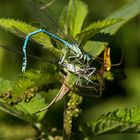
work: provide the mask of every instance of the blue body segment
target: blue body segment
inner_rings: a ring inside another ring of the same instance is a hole
[[[56,35],[46,30],[42,29],[38,29],[38,30],[32,32],[27,35],[24,42],[23,49],[23,56],[24,54],[23,58],[22,71],[23,72],[25,72],[27,64],[26,48],[29,38],[34,35],[42,32],[43,33],[47,34],[48,35],[54,39],[58,40],[59,41],[65,45],[65,47],[69,49],[74,52],[75,56],[74,54],[73,58],[77,58],[82,59],[85,61],[89,62],[92,58],[87,54],[80,49],[79,45],[72,43],[74,44],[69,43]],[[64,61],[64,58],[63,59]]]

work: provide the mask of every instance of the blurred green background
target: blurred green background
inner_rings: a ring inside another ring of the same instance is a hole
[[[111,53],[112,63],[116,63],[120,60],[121,56],[121,50],[123,50],[124,59],[121,67],[126,71],[127,79],[120,81],[114,81],[112,84],[113,89],[107,86],[107,90],[103,93],[103,97],[97,99],[86,97],[82,106],[86,106],[81,115],[79,121],[86,121],[91,120],[96,118],[103,113],[111,111],[115,109],[120,108],[140,106],[140,54],[139,56],[140,50],[140,16],[137,16],[130,21],[121,28],[117,33],[114,38],[115,38],[112,43],[112,51]],[[24,122],[3,112],[0,112],[0,139],[5,138],[16,136],[16,138],[23,139],[26,137],[32,137],[34,130]],[[87,20],[87,24],[91,22],[96,20],[105,18],[124,4],[128,2],[128,0],[88,0],[84,1],[88,5],[89,9],[89,14]],[[0,48],[0,77],[5,78],[9,80],[14,80],[21,72],[22,56],[18,54],[13,53]],[[12,18],[20,20],[27,22],[31,22],[31,17],[27,9],[25,0],[0,0],[0,18]],[[4,44],[16,50],[21,50],[22,48],[23,40],[11,34],[0,28],[0,44]],[[99,136],[94,139],[101,140],[105,139],[112,140],[122,140],[126,138],[129,140],[140,140],[140,134],[121,134],[117,135],[111,135]],[[51,5],[51,10],[54,15],[58,15],[59,11],[61,14],[61,11],[68,0],[56,0],[52,7]],[[52,118],[49,123],[53,122],[53,119],[57,119],[54,117],[57,115],[61,117],[59,112],[62,108],[62,106],[58,106],[57,112],[51,111],[49,117]],[[29,51],[36,53],[32,46]],[[34,65],[36,60],[30,60]]]

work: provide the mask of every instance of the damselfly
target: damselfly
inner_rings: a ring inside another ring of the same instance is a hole
[[[60,62],[62,63],[55,61],[57,60],[47,60],[45,57],[45,59],[38,56],[36,56],[32,54],[27,53],[27,56],[36,60],[43,61],[41,62],[56,64],[54,65],[59,65],[60,67],[60,71],[62,71],[66,73],[67,75],[69,71],[70,72],[76,74],[78,77],[78,79],[76,83],[77,84],[80,86],[82,86],[81,80],[82,79],[83,79],[82,81],[84,81],[85,79],[86,82],[93,83],[90,79],[90,77],[94,72],[97,69],[91,68],[89,67],[91,66],[86,65],[82,67],[81,67],[77,65],[75,65],[71,63],[65,62]],[[8,51],[13,52],[17,54],[20,53],[18,54],[23,54],[21,53],[23,52],[12,49],[14,47],[9,47],[5,45],[2,45],[1,43],[0,48],[2,48]],[[47,52],[47,50],[45,49],[43,49],[44,56]],[[50,56],[49,53],[48,55]]]
[[[91,56],[83,50],[82,49],[78,44],[74,42],[75,43],[70,43],[67,41],[66,41],[57,35],[47,30],[43,29],[39,29],[37,30],[32,32],[27,35],[24,42],[23,49],[23,53],[24,55],[23,60],[22,71],[25,72],[27,64],[26,50],[27,44],[30,38],[30,37],[42,32],[43,33],[44,33],[51,37],[51,38],[56,40],[60,42],[64,45],[63,50],[62,48],[63,55],[59,62],[59,65],[63,67],[69,71],[69,72],[73,72],[75,74],[80,78],[83,77],[86,81],[87,82],[92,82],[89,77],[94,73],[96,69],[95,67],[91,67],[90,64],[92,61],[93,60]],[[33,13],[33,11],[35,7],[36,11],[33,15],[37,15],[39,14],[35,14],[36,12],[44,14],[43,12],[39,12],[42,10],[36,5],[36,3],[31,0],[28,0],[29,6]],[[50,19],[50,18],[51,17],[46,15],[46,17]],[[44,15],[43,18],[44,20]],[[80,81],[79,79],[78,81]],[[32,6],[33,5],[35,6]]]
[[[72,55],[67,58],[72,59],[70,58],[78,59],[78,62],[82,64],[87,63],[89,63],[92,59],[89,55],[82,50],[78,44],[74,43],[69,43],[56,35],[55,35],[52,33],[48,31],[43,29],[38,29],[40,30],[37,30],[28,34],[25,39],[23,47],[23,53],[24,55],[23,60],[22,71],[25,72],[27,64],[27,60],[26,51],[27,44],[30,37],[41,32],[42,32],[59,41],[65,45],[64,47],[65,47],[74,55]],[[67,53],[67,51],[63,56],[60,62],[60,64],[63,63],[64,59],[65,60]]]

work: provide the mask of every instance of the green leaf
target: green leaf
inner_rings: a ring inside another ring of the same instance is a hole
[[[105,41],[104,43],[95,41],[87,41],[85,45],[84,46],[84,50],[90,54],[91,56],[92,54],[93,59],[97,59],[95,58],[100,55],[100,54],[105,48],[107,43]]]
[[[0,102],[0,110],[1,110],[9,114],[21,119],[28,122],[32,124],[33,122],[34,124],[35,118],[31,117],[30,115],[26,115],[22,112],[13,107],[7,105]]]
[[[12,19],[7,19],[1,18],[0,21],[0,27],[11,32],[12,33],[21,37],[25,37],[28,34],[32,32],[37,30],[38,28],[35,27],[28,24],[24,22]],[[47,35],[43,33],[38,33],[40,34],[37,34],[30,38],[34,41],[44,46],[50,51],[56,54],[58,53],[58,49],[52,46],[50,39],[51,38]]]
[[[72,88],[77,80],[78,77],[74,74],[70,73],[69,73],[66,78],[65,80],[65,84],[70,88]]]
[[[23,114],[29,115],[29,114],[33,116],[35,112],[39,111],[40,109],[45,107],[46,105],[47,107],[47,103],[45,103],[45,101],[44,97],[43,97],[40,95],[45,93],[41,92],[43,93],[39,92],[41,93],[37,93],[35,97],[29,102],[28,103],[24,101],[23,101],[17,105],[16,104],[16,109],[21,111],[25,113]],[[38,120],[41,120],[44,116],[46,112],[45,111],[40,113],[36,116],[38,116]]]
[[[87,27],[84,29],[83,29],[81,33],[77,35],[77,37],[80,43],[81,41],[84,42],[85,42],[97,33],[103,29],[115,24],[121,21],[122,21],[122,19],[118,19],[112,18],[113,19],[108,19],[100,21],[100,20],[96,22],[92,23]]]
[[[106,20],[114,18],[115,19],[123,19],[123,20],[115,24],[108,27],[107,28],[100,31],[101,34],[100,39],[104,37],[104,34],[107,34],[108,36],[107,40],[106,38],[107,41],[104,40],[103,42],[100,42],[100,52],[98,52],[98,54],[102,53],[102,52],[106,46],[107,46],[109,42],[108,42],[111,38],[110,39],[111,35],[113,35],[127,22],[131,19],[138,15],[140,12],[140,0],[134,0],[130,2],[123,6],[108,17]],[[83,49],[90,53],[92,56],[92,52],[91,54],[90,52],[86,47],[85,45],[83,48]],[[97,42],[95,42],[95,47],[97,44],[97,47],[99,43]],[[105,43],[106,41],[106,45],[104,45]],[[103,37],[102,35],[103,32]],[[93,55],[94,57],[94,54]]]
[[[0,80],[0,92],[4,92],[8,91],[12,89],[13,83],[11,81],[2,79],[1,77]]]
[[[17,101],[17,98],[22,98],[22,100],[26,100],[26,97],[28,101],[28,97],[26,96],[31,96],[32,99],[32,95],[34,97],[37,93],[38,92],[38,88],[40,88],[44,85],[55,84],[57,83],[57,79],[54,83],[54,78],[57,78],[57,75],[56,70],[53,65],[48,65],[48,67],[43,69],[40,72],[39,70],[33,71],[28,71],[25,73],[24,73],[20,76],[18,78],[14,83],[12,91],[12,96],[14,97],[10,100],[13,102]],[[21,97],[24,95],[25,95],[25,97]]]
[[[70,0],[68,5],[63,11],[62,15],[60,17],[60,24],[64,26],[66,34],[70,33],[73,37],[77,36],[75,35],[81,32],[81,30],[84,20],[85,19],[88,12],[88,9],[86,4],[79,0]]]
[[[123,20],[118,23],[111,26],[101,31],[105,33],[110,33],[112,35],[116,33],[123,25],[131,19],[138,15],[139,13],[140,15],[140,0],[134,0],[132,1],[131,1],[125,5],[123,6],[108,17],[107,19],[114,18],[122,18]]]
[[[87,123],[87,128],[84,129],[91,129],[91,132],[95,135],[107,134],[118,133],[139,133],[140,131],[140,107],[134,107],[136,108],[126,109],[118,109],[114,111],[110,112],[106,114],[101,115],[98,119]]]
[[[45,113],[45,112],[40,113],[39,115],[35,117],[33,113],[36,112],[47,105],[45,102],[45,100],[43,96],[41,96],[41,93],[36,93],[36,95],[30,99],[29,99],[28,103],[26,98],[25,100],[25,98],[18,101],[17,105],[14,105],[10,104],[12,105],[5,103],[9,101],[10,103],[10,99],[13,101],[14,104],[14,99],[12,99],[10,98],[13,98],[13,94],[10,94],[11,96],[8,96],[8,92],[4,94],[6,95],[5,98],[2,100],[1,98],[0,103],[0,109],[7,113],[8,113],[19,118],[31,123],[32,122],[41,120],[44,117]],[[19,97],[21,96],[17,96],[15,99],[15,101],[21,98]],[[21,95],[23,96],[26,94]],[[9,99],[7,98],[9,97]]]
[[[44,97],[51,91],[49,90],[48,92],[44,91],[44,88],[41,88],[45,85],[49,86],[51,83],[51,85],[54,84],[54,88],[58,81],[54,81],[54,77],[56,80],[57,78],[56,68],[52,65],[47,66],[49,67],[43,69],[40,71],[29,71],[20,75],[16,81],[12,82],[1,80],[0,81],[3,84],[0,84],[1,86],[0,97],[1,109],[16,116],[28,121],[30,120],[31,122],[35,119],[36,120],[41,120],[43,117],[45,112],[41,113],[35,117],[32,114],[38,111],[42,108],[46,106],[47,106],[47,104]],[[16,112],[11,111],[15,108],[16,110]],[[21,115],[20,117],[21,113],[23,115],[24,113],[24,119]]]
[[[14,92],[17,93],[24,92],[29,89],[35,87],[39,87],[43,85],[46,85],[51,83],[55,83],[53,78],[56,78],[57,77],[56,68],[54,65],[48,65],[48,67],[44,68],[41,70],[27,71],[26,73],[22,73],[15,82],[14,85]]]

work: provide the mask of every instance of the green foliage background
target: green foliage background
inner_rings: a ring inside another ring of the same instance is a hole
[[[127,79],[123,81],[119,82],[114,82],[110,88],[107,88],[106,92],[103,93],[103,97],[99,98],[99,99],[87,97],[87,100],[84,100],[84,106],[89,108],[83,111],[79,121],[86,121],[95,119],[103,113],[111,111],[118,108],[123,108],[127,107],[140,106],[140,85],[139,87],[140,81],[140,54],[139,56],[140,48],[140,16],[137,16],[127,23],[115,36],[115,40],[112,44],[117,44],[121,47],[122,47],[124,51],[124,55],[125,69],[127,75]],[[88,22],[106,18],[109,15],[128,1],[129,0],[97,0],[99,1],[93,0],[83,1],[88,4],[90,13],[89,12]],[[0,134],[10,135],[14,135],[17,137],[27,137],[27,135],[32,136],[33,132],[34,133],[33,129],[22,121],[15,118],[0,111]],[[7,79],[14,80],[21,71],[22,56],[14,54],[15,53],[8,52],[0,48],[0,76]],[[28,12],[23,0],[0,0],[0,17],[18,19],[23,21],[30,22],[31,17]],[[0,44],[5,44],[10,46],[14,46],[15,50],[21,50],[22,45],[24,41],[1,29],[0,30]],[[61,127],[61,123],[57,124],[61,117],[60,113],[62,106],[61,102],[54,106],[50,112],[48,119],[50,119],[50,124],[55,125]],[[100,140],[105,139],[112,140],[125,139],[123,138],[139,140],[140,138],[139,134],[132,135],[121,134],[117,135],[111,135],[99,136],[94,139]],[[67,3],[67,1],[61,0],[57,0],[55,6],[51,7],[54,15],[58,15],[57,11],[61,12],[62,7]],[[113,63],[117,63],[120,60],[121,54],[120,48],[116,47],[117,48],[113,48],[111,55]],[[31,53],[36,54],[37,48],[32,46],[29,50]],[[35,60],[31,60],[28,67],[33,67],[37,63]],[[24,129],[30,129],[24,132]],[[14,132],[12,131],[14,127]],[[58,116],[57,118],[54,116]]]

